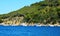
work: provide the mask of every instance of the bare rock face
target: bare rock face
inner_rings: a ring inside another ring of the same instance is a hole
[[[3,23],[10,25],[20,25],[20,24],[23,20],[24,17],[16,17],[9,19],[10,18],[4,19],[3,20],[4,22]]]

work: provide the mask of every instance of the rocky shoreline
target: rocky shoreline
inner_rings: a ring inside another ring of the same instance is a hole
[[[55,25],[51,24],[45,24],[47,25],[43,24],[36,23],[32,24],[25,23],[15,24],[8,24],[0,23],[0,25],[5,26],[49,26],[53,27],[56,26],[60,26],[59,24],[53,24]]]

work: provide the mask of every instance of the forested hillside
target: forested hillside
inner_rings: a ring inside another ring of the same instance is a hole
[[[8,19],[11,20],[13,19],[11,18],[18,17],[16,16],[21,17],[23,16],[24,18],[22,22],[33,23],[31,22],[35,23],[39,23],[48,24],[49,23],[54,24],[59,23],[60,25],[60,0],[46,0],[38,2],[37,2],[33,4],[32,4],[29,6],[25,6],[22,8],[15,11],[10,12],[12,13],[4,14],[0,15],[0,23],[5,21],[1,20],[4,19],[10,18]]]

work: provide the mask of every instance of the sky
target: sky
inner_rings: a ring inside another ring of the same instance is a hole
[[[33,3],[38,2],[43,0],[0,0],[0,14],[5,14],[10,12],[13,11],[17,10],[25,6],[31,5]]]

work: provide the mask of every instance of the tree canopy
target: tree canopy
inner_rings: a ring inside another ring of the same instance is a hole
[[[11,18],[21,15],[21,14],[24,15],[24,22],[32,23],[30,22],[39,23],[48,23],[52,22],[52,24],[57,23],[55,22],[60,22],[60,0],[46,0],[38,2],[37,2],[33,4],[32,4],[29,6],[25,6],[22,8],[15,11],[12,11],[11,13],[0,15],[0,18],[5,19],[6,18],[10,18],[11,16]]]

